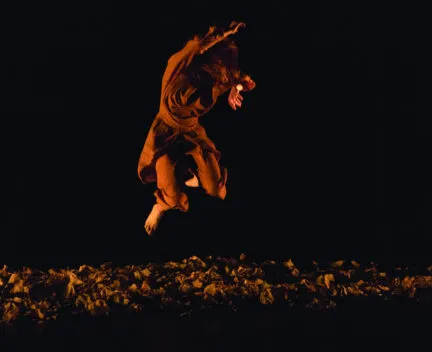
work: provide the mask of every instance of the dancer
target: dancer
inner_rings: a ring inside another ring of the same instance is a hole
[[[208,195],[224,199],[226,195],[227,169],[220,164],[221,154],[200,123],[199,118],[210,111],[221,95],[228,91],[228,104],[234,111],[242,106],[243,96],[239,93],[251,91],[256,85],[250,76],[240,71],[238,64],[238,47],[230,37],[246,26],[243,22],[238,23],[233,21],[226,31],[212,25],[203,37],[195,36],[179,51],[173,54],[169,59],[163,76],[159,111],[154,120],[147,135],[138,163],[138,175],[142,183],[147,184],[156,182],[155,203],[143,226],[148,234],[152,236],[165,212],[170,209],[176,209],[185,212],[189,210],[189,202],[184,186],[193,187],[201,187]]]

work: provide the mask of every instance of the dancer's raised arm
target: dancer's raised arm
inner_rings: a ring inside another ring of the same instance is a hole
[[[229,29],[225,31],[220,31],[218,32],[216,26],[211,26],[209,30],[205,36],[201,39],[200,50],[200,55],[206,51],[218,43],[222,41],[228,37],[238,32],[239,28],[244,28],[247,26],[242,22],[238,23],[234,21],[230,25]]]

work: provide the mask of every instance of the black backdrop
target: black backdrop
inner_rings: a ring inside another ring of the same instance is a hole
[[[267,1],[263,4],[186,2],[149,5],[93,1],[82,4],[34,4],[12,10],[6,43],[9,62],[7,69],[8,94],[5,115],[10,123],[4,131],[8,159],[6,174],[13,176],[7,184],[7,219],[2,228],[2,261],[12,264],[59,265],[109,261],[128,262],[179,259],[192,255],[238,255],[241,251],[257,258],[343,259],[427,261],[432,227],[430,173],[428,169],[432,125],[420,107],[422,70],[422,10],[390,6],[364,8],[325,2],[286,5],[281,1]],[[149,126],[158,109],[160,82],[168,55],[179,49],[194,33],[202,33],[212,24],[227,24],[233,19],[246,22],[247,27],[238,37],[241,67],[256,79],[257,89],[245,95],[244,107],[236,112],[229,109],[224,96],[214,110],[200,120],[218,147],[229,170],[228,197],[224,202],[203,196],[198,190],[191,190],[190,213],[168,213],[153,239],[145,235],[142,224],[154,201],[152,187],[140,184],[136,174],[137,161]]]

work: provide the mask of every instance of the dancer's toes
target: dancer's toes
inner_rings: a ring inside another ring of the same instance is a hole
[[[155,227],[152,223],[151,225],[148,221],[146,221],[145,226],[144,225],[145,229],[145,230],[150,237],[156,229],[156,225]]]
[[[159,204],[155,204],[152,209],[145,222],[144,228],[147,233],[147,234],[151,236],[156,230],[158,226],[164,212],[161,208]]]

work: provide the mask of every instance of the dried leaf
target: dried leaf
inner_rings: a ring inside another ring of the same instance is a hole
[[[259,298],[261,303],[265,305],[270,304],[272,304],[275,300],[270,288],[266,288],[261,291],[260,296]]]
[[[359,268],[360,266],[361,265],[357,262],[353,260],[352,259],[351,263],[355,268]]]
[[[19,277],[16,273],[13,273],[10,277],[8,281],[8,284],[12,284],[15,283],[16,279],[17,281]]]
[[[192,283],[193,287],[197,288],[201,288],[203,285],[203,283],[198,279],[194,280]]]
[[[341,268],[345,262],[344,260],[338,260],[340,261],[336,261],[332,263],[331,262],[331,266],[334,268]]]
[[[215,283],[210,283],[212,284],[207,285],[204,290],[204,294],[209,294],[207,295],[214,296],[216,293],[216,287]]]
[[[330,289],[331,283],[335,281],[334,275],[332,274],[325,274],[324,278],[325,286],[329,289]]]
[[[290,259],[287,261],[283,262],[283,266],[287,267],[289,269],[294,269],[295,267],[295,266],[292,260]]]

